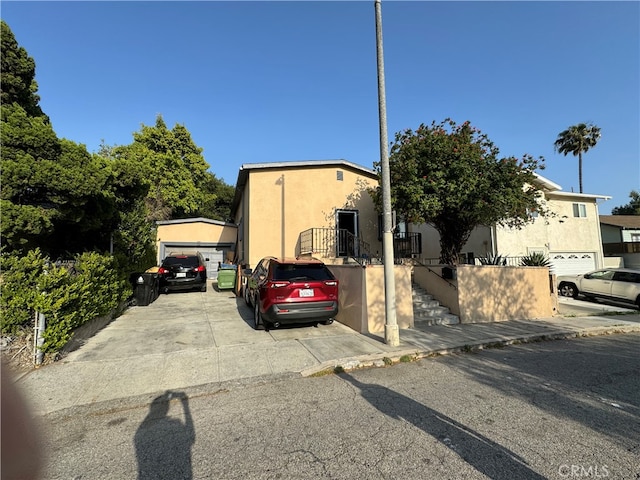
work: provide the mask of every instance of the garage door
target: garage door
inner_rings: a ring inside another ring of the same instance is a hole
[[[588,252],[577,253],[571,252],[557,252],[550,254],[550,257],[552,265],[551,272],[558,276],[561,275],[573,275],[582,274],[596,269],[595,254]]]
[[[198,251],[209,261],[206,262],[207,274],[207,278],[217,280],[219,262],[223,262],[225,253],[225,249],[208,246],[193,247],[189,246],[169,245],[165,245],[165,256],[173,252],[182,253],[194,253]]]

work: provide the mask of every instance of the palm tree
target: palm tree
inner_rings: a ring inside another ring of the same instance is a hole
[[[583,193],[582,170],[582,153],[587,151],[597,143],[600,138],[600,128],[592,124],[579,123],[570,127],[559,134],[557,139],[554,143],[554,147],[556,151],[565,155],[571,153],[579,158],[579,185],[580,193]]]

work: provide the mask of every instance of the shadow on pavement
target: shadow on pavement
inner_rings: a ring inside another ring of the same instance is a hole
[[[471,466],[488,477],[494,480],[530,479],[535,480],[541,480],[545,478],[534,471],[526,464],[525,460],[498,444],[437,411],[427,407],[406,396],[380,385],[363,383],[348,374],[340,374],[341,378],[349,382],[360,390],[362,397],[381,412],[394,419],[404,419],[439,441],[453,451]]]
[[[195,441],[195,433],[187,395],[183,392],[167,391],[163,394],[155,398],[150,405],[149,412],[138,429],[134,437],[134,441],[138,466],[138,480],[163,479],[192,479],[191,449]],[[172,399],[180,399],[184,421],[168,416],[170,405]]]

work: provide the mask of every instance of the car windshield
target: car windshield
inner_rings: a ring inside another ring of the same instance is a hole
[[[307,280],[333,280],[334,278],[330,271],[323,264],[278,264],[274,270],[274,280],[300,281]]]
[[[166,266],[170,266],[179,265],[187,267],[194,267],[198,266],[198,258],[194,256],[176,256],[172,257],[166,257],[162,265]]]
[[[585,275],[585,278],[589,279],[602,280],[609,280],[613,279],[614,271],[606,270],[602,270],[604,271],[596,271],[591,273],[587,275]]]

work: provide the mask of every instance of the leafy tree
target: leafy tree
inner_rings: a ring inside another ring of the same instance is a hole
[[[2,105],[9,105],[16,103],[23,107],[29,117],[44,117],[49,122],[38,104],[40,99],[37,93],[37,84],[35,80],[35,62],[33,58],[29,57],[25,49],[19,46],[12,31],[5,22],[1,21],[0,30],[2,51],[1,66],[2,75],[1,82],[2,86],[0,98]]]
[[[157,116],[155,127],[143,125],[140,131],[133,134],[134,140],[132,144],[114,148],[115,157],[138,164],[139,169],[147,174],[146,179],[148,190],[146,199],[147,219],[151,221],[190,217],[200,209],[205,197],[204,191],[200,188],[205,181],[208,165],[202,155],[202,149],[196,146],[184,125],[176,125],[170,131],[161,116]]]
[[[235,188],[233,186],[226,184],[223,180],[219,179],[212,172],[207,172],[202,186],[205,196],[204,200],[198,215],[199,216],[216,220],[227,221],[231,218],[231,206],[235,192]]]
[[[396,211],[411,223],[429,223],[440,233],[441,259],[442,264],[457,264],[460,252],[473,230],[478,226],[501,225],[520,228],[531,221],[530,212],[536,210],[543,216],[547,213],[544,205],[538,202],[541,194],[534,186],[536,182],[534,171],[538,167],[543,168],[543,159],[536,160],[526,153],[519,161],[515,157],[498,159],[499,150],[486,136],[468,122],[459,125],[448,119],[438,124],[434,122],[429,126],[423,124],[415,131],[410,129],[396,133],[390,156],[391,193],[392,203]],[[374,200],[380,205],[380,189],[373,192]]]
[[[626,205],[616,207],[612,209],[612,215],[640,215],[640,194],[638,191],[632,190],[629,196],[631,198],[630,202]]]
[[[565,155],[569,153],[579,157],[579,191],[583,194],[582,154],[587,152],[592,147],[594,147],[601,137],[600,128],[592,124],[581,123],[576,125],[571,126],[567,129],[561,132],[554,143],[555,150]]]
[[[2,144],[1,175],[2,191],[0,197],[3,219],[0,229],[6,251],[25,251],[37,247],[54,256],[70,252],[78,252],[95,248],[104,249],[108,248],[108,226],[112,224],[115,211],[112,200],[107,194],[105,166],[99,159],[89,154],[84,146],[65,139],[58,139],[48,119],[39,106],[35,76],[35,63],[17,43],[6,22],[1,25],[2,100],[0,124],[0,139]]]

